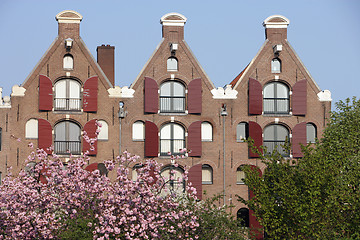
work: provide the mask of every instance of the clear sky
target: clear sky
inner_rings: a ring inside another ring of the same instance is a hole
[[[57,23],[55,19],[56,14],[64,10],[74,10],[83,15],[80,32],[82,38],[92,53],[96,58],[96,47],[102,44],[109,44],[115,46],[115,84],[121,86],[129,86],[135,79],[161,39],[161,27],[159,20],[166,13],[177,12],[186,16],[188,20],[185,26],[185,39],[206,72],[216,87],[221,87],[231,82],[254,57],[262,45],[265,39],[264,29],[262,23],[268,16],[279,14],[289,18],[288,37],[289,41],[311,74],[322,90],[330,89],[334,101],[342,100],[348,97],[360,96],[360,0],[317,0],[281,1],[255,0],[241,1],[183,0],[179,1],[165,0],[102,1],[78,0],[0,0],[0,43],[2,47],[0,61],[0,87],[3,87],[3,95],[10,95],[12,86],[16,84],[20,85],[30,73],[57,35]]]

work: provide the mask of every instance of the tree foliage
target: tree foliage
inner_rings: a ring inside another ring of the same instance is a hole
[[[314,145],[303,146],[304,157],[296,160],[285,159],[276,151],[270,156],[260,155],[266,167],[262,176],[248,166],[245,170],[247,175],[245,182],[256,197],[249,200],[239,198],[252,209],[268,235],[272,239],[360,239],[360,233],[360,123],[360,100],[355,99],[342,101],[336,104],[337,111],[332,113],[322,139]]]

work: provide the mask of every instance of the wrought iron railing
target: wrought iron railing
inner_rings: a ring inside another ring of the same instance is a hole
[[[264,114],[288,114],[289,112],[289,99],[287,98],[264,98]]]
[[[81,111],[81,99],[79,98],[55,98],[54,101],[54,110],[59,111]]]
[[[184,113],[185,111],[185,97],[170,97],[160,96],[160,112],[167,113]]]
[[[160,154],[161,156],[178,155],[184,155],[185,153],[179,151],[185,148],[185,140],[183,139],[161,139],[160,142]]]
[[[70,153],[75,155],[80,154],[81,154],[81,142],[79,141],[54,141],[54,150],[56,154],[67,155],[71,154]]]
[[[265,140],[264,141],[264,147],[268,148],[267,149],[267,153],[265,154],[272,154],[275,148],[283,157],[289,157],[290,153],[289,150],[285,149],[284,147],[287,142],[285,141],[277,141],[271,140],[273,141]]]

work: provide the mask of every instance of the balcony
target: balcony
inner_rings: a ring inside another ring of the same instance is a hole
[[[61,155],[69,155],[71,154],[76,155],[80,155],[81,153],[81,142],[79,141],[55,141],[54,144],[54,150],[56,154]]]
[[[160,96],[160,112],[163,113],[185,113],[185,97],[168,97]]]
[[[161,139],[160,142],[160,156],[170,156],[169,153],[172,155],[184,155],[185,153],[179,151],[185,148],[185,140],[183,139]]]
[[[264,98],[264,114],[289,114],[289,99],[287,98]]]
[[[54,110],[57,111],[81,111],[81,99],[79,98],[55,98],[54,101]]]

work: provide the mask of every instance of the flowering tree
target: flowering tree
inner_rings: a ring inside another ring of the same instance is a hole
[[[5,177],[0,188],[0,239],[73,239],[79,237],[83,239],[156,239],[197,238],[195,230],[198,226],[197,218],[192,211],[183,207],[184,203],[177,198],[176,193],[164,194],[164,188],[168,179],[164,179],[159,173],[161,166],[154,159],[146,159],[138,170],[138,176],[136,182],[129,178],[129,164],[138,160],[138,157],[125,152],[121,157],[103,162],[110,173],[116,170],[116,180],[112,181],[98,170],[90,171],[84,169],[88,160],[87,154],[77,158],[71,157],[69,162],[65,164],[56,154],[50,155],[40,148],[31,153],[26,161],[28,164],[26,169],[20,171],[18,176],[9,175]],[[189,200],[195,198],[192,193],[180,196]],[[191,192],[195,189],[187,185],[186,192]],[[87,139],[88,142],[93,143],[93,139]]]

